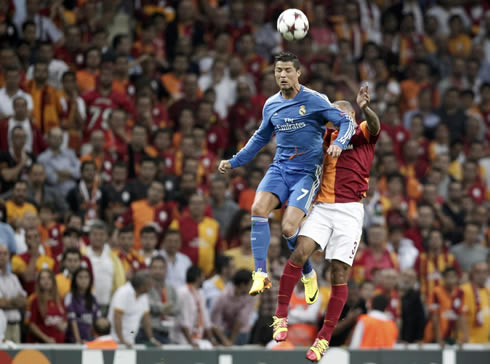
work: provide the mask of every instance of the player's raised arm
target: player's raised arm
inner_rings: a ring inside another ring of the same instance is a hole
[[[325,108],[322,114],[326,120],[332,122],[335,126],[339,128],[339,132],[337,137],[327,150],[327,154],[329,154],[333,157],[338,157],[343,149],[349,144],[350,140],[355,133],[356,125],[355,121],[353,120],[351,116],[332,105],[326,96],[322,96],[325,100]]]
[[[370,103],[370,97],[368,87],[368,85],[364,85],[366,86],[360,88],[358,95],[356,100],[359,106],[364,113],[366,118],[367,127],[369,131],[372,135],[377,135],[380,130],[380,121],[378,117],[374,111],[369,107]]]
[[[257,153],[270,141],[274,130],[273,126],[269,118],[264,117],[264,118],[260,126],[247,143],[240,151],[229,160],[224,160],[220,162],[219,169],[220,173],[225,173],[229,169],[238,167],[247,163],[254,158]]]

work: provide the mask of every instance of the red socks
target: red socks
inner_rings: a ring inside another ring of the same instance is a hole
[[[280,283],[278,297],[278,305],[276,311],[276,317],[284,318],[288,316],[288,312],[289,304],[294,288],[300,279],[302,274],[302,267],[296,265],[289,260],[285,265],[283,273],[280,279]]]
[[[329,300],[324,322],[322,327],[317,336],[322,339],[330,341],[333,331],[338,321],[348,296],[348,288],[346,284],[340,285],[333,285],[332,287],[330,300]]]

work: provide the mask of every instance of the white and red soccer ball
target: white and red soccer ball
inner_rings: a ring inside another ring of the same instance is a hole
[[[306,35],[309,29],[309,23],[308,19],[304,13],[300,10],[296,9],[287,9],[281,13],[277,21],[277,31],[281,34],[283,38],[289,41],[294,40],[298,40],[303,39]]]

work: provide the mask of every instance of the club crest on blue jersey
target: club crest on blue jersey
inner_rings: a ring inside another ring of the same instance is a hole
[[[299,109],[299,114],[303,116],[306,114],[306,110],[305,105],[301,105]]]

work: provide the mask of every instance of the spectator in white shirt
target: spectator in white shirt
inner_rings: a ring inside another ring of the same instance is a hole
[[[393,252],[397,255],[401,271],[413,268],[414,265],[419,253],[412,240],[403,237],[403,227],[398,225],[394,225],[389,227],[389,241],[387,245],[387,249],[391,252]]]
[[[206,305],[209,310],[212,310],[214,304],[219,295],[224,291],[235,271],[234,262],[232,257],[224,255],[220,255],[216,257],[215,264],[215,268],[216,274],[212,277],[206,280],[203,284],[203,292],[205,296],[206,300]]]
[[[6,245],[0,244],[0,313],[5,316],[7,323],[4,339],[12,341],[16,343],[20,343],[21,337],[21,310],[25,309],[26,303],[26,293],[22,287],[16,275],[8,271],[9,257],[9,252]]]
[[[89,239],[90,245],[84,254],[90,259],[92,266],[94,277],[94,293],[97,298],[99,304],[103,315],[107,313],[107,310],[111,300],[111,297],[116,290],[123,285],[126,279],[122,263],[118,256],[114,253],[106,242],[108,238],[106,228],[103,222],[96,221],[92,225],[89,234]]]
[[[46,63],[48,66],[48,84],[53,87],[60,89],[62,88],[62,77],[65,72],[69,70],[69,68],[65,62],[54,58],[54,51],[53,44],[49,42],[42,42],[39,47],[39,51],[37,59],[38,62]],[[26,76],[27,80],[32,80],[34,76],[34,66],[36,65],[31,65],[28,69]]]
[[[168,270],[166,283],[176,287],[185,285],[187,271],[192,264],[190,258],[179,252],[182,242],[180,231],[168,229],[165,235],[160,253],[166,259],[168,266]]]
[[[147,293],[149,292],[152,286],[151,276],[145,271],[141,271],[134,274],[131,280],[117,290],[114,295],[110,306],[108,318],[111,323],[112,328],[111,332],[113,339],[126,346],[130,347],[134,344],[136,335],[139,329],[141,320],[145,332],[149,341],[155,346],[159,346],[162,344],[153,337],[151,322],[149,301]]]
[[[20,74],[19,69],[15,68],[9,68],[4,72],[5,82],[5,87],[0,89],[0,120],[11,116],[14,114],[13,101],[16,97],[23,97],[27,102],[27,108],[30,114],[32,113],[33,107],[33,101],[31,95],[21,90],[19,86],[20,84]]]
[[[16,11],[13,19],[20,37],[23,33],[22,25],[27,20],[32,20],[36,25],[36,31],[37,39],[43,41],[50,40],[55,43],[62,42],[63,34],[49,18],[43,15],[40,15],[41,6],[40,5],[40,0],[15,0],[15,7]]]

